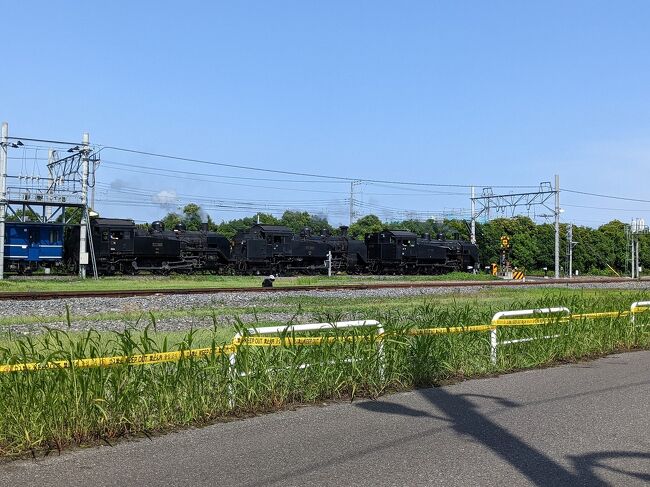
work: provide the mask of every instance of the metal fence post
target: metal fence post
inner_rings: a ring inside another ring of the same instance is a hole
[[[565,307],[553,307],[549,308],[506,311],[497,312],[492,318],[491,323],[494,326],[491,330],[490,339],[491,361],[492,364],[496,365],[497,361],[497,351],[499,343],[497,334],[498,322],[500,319],[508,317],[512,318],[514,317],[529,316],[537,314],[544,314],[565,313],[569,315],[571,314],[570,310]],[[505,344],[515,343],[523,341],[528,341],[531,339],[519,339],[521,340],[501,342]]]
[[[490,353],[491,363],[496,366],[497,360],[497,351],[498,343],[497,330],[496,326],[490,330]]]
[[[241,337],[241,335],[238,331],[235,335],[231,343],[233,349],[229,355],[229,380],[227,390],[228,390],[229,402],[231,408],[234,409],[235,405],[234,382],[237,376],[236,367],[236,348],[234,348]]]
[[[650,301],[638,301],[640,302],[635,302],[631,304],[630,309],[630,320],[631,324],[635,325],[635,318],[636,310],[639,308],[646,308],[650,307]]]

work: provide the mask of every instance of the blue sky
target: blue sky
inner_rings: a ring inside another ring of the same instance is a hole
[[[562,188],[649,200],[646,178],[650,164],[650,38],[648,2],[551,1],[539,2],[345,1],[175,2],[22,2],[18,5],[4,0],[4,10],[12,13],[2,26],[6,47],[0,86],[0,119],[9,122],[11,136],[78,141],[86,130],[94,143],[254,167],[365,179],[469,185],[535,186],[559,173]],[[97,176],[97,208],[102,215],[152,221],[186,200],[200,201],[217,222],[261,211],[303,208],[329,216],[331,223],[347,222],[349,183],[312,180],[143,156],[105,149]],[[358,214],[373,212],[385,218],[469,208],[468,188],[428,188],[363,183],[357,187]],[[562,193],[563,220],[593,226],[614,218],[650,217],[650,204]],[[11,150],[10,173],[33,167],[34,151]],[[232,178],[276,178],[276,182]]]

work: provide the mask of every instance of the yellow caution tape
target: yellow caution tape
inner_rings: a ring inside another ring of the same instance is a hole
[[[614,318],[627,316],[631,313],[628,311],[614,311],[610,312],[600,312],[576,314],[556,316],[549,316],[533,318],[505,318],[496,320],[491,323],[498,326],[511,325],[537,325],[561,322],[567,322],[571,320],[587,319],[613,317]]]
[[[298,345],[302,346],[319,345],[325,343],[347,342],[360,341],[367,341],[372,339],[372,336],[362,335],[346,336],[314,337],[243,337],[233,341],[233,345],[239,346],[243,345],[252,346],[269,347],[290,346],[294,346]],[[374,339],[380,339],[382,335],[377,334]]]
[[[518,325],[533,325],[546,324],[550,321],[557,321],[557,318],[522,318],[520,319],[501,319],[493,321],[492,324],[497,326]]]
[[[227,346],[214,349],[210,348],[194,349],[181,351],[165,352],[127,356],[117,356],[54,361],[41,363],[27,363],[0,365],[0,373],[58,369],[84,368],[105,367],[121,364],[136,365],[141,365],[154,364],[166,362],[175,362],[184,358],[209,356],[235,352],[235,348],[231,346]]]
[[[571,319],[587,319],[596,318],[615,317],[613,318],[627,316],[631,313],[628,311],[614,311],[612,312],[599,312],[591,313],[575,314],[571,315]]]
[[[381,340],[386,336],[398,336],[400,333],[385,333],[373,336],[365,335],[355,335],[320,337],[242,337],[223,347],[194,349],[127,356],[116,356],[54,361],[39,363],[25,363],[0,365],[0,373],[60,369],[106,367],[120,364],[137,365],[144,365],[178,361],[185,358],[237,353],[239,346],[277,347],[282,346],[308,346],[339,342],[353,342]],[[629,316],[631,311],[613,311],[592,313],[574,314],[569,316],[534,318],[519,318],[499,319],[488,325],[479,325],[412,329],[405,331],[404,336],[420,336],[472,332],[488,331],[505,326],[516,326],[539,325],[557,323],[566,323],[571,320]],[[640,313],[650,310],[650,307],[637,307],[631,313]]]
[[[434,335],[452,333],[476,332],[483,331],[487,331],[491,330],[496,327],[492,325],[473,325],[471,326],[467,326],[428,328],[430,329],[411,329],[406,332],[407,335],[412,336]]]

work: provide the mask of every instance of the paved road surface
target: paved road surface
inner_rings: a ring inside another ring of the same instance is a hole
[[[397,394],[376,400],[307,408],[167,435],[163,437],[84,450],[35,461],[23,461],[0,465],[0,486],[106,486],[145,485],[149,486],[384,485],[497,486],[515,485],[560,486],[648,485],[650,479],[650,352],[639,352],[612,356],[593,362],[470,381],[448,387]]]

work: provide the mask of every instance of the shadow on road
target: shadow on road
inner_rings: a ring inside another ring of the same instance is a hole
[[[503,398],[473,394],[455,395],[442,388],[421,390],[421,395],[429,401],[438,411],[442,412],[455,431],[470,438],[488,448],[530,480],[535,485],[543,487],[560,486],[591,486],[595,487],[609,485],[605,481],[599,478],[595,472],[597,468],[604,469],[644,481],[650,481],[650,474],[629,471],[607,465],[605,460],[638,459],[650,459],[650,453],[630,452],[596,452],[569,458],[575,467],[575,473],[569,470],[542,452],[530,445],[484,415],[477,408],[467,397],[479,397],[491,399],[503,406],[517,408],[518,404]],[[383,401],[359,403],[358,407],[375,412],[414,416],[414,409]],[[426,411],[418,411],[418,416],[429,416],[440,420],[439,416]]]
[[[610,461],[620,463],[625,460],[650,459],[650,453],[629,451],[590,452],[586,454],[566,457],[570,467],[564,466],[487,417],[470,399],[474,397],[491,400],[498,406],[497,413],[513,409],[625,389],[647,384],[648,380],[543,399],[520,404],[503,397],[477,394],[451,394],[447,388],[424,389],[417,392],[432,406],[417,409],[387,400],[362,401],[354,405],[373,414],[403,416],[415,419],[431,418],[431,426],[392,437],[386,441],[362,446],[351,451],[347,450],[324,459],[299,466],[294,465],[286,472],[262,478],[248,485],[265,485],[280,483],[338,465],[357,462],[386,450],[394,450],[413,442],[420,442],[424,445],[431,443],[428,439],[440,434],[445,430],[452,429],[489,449],[527,478],[533,484],[541,487],[570,486],[604,486],[609,484],[597,475],[596,470],[607,471],[641,481],[650,482],[650,473],[636,472],[608,465]]]

